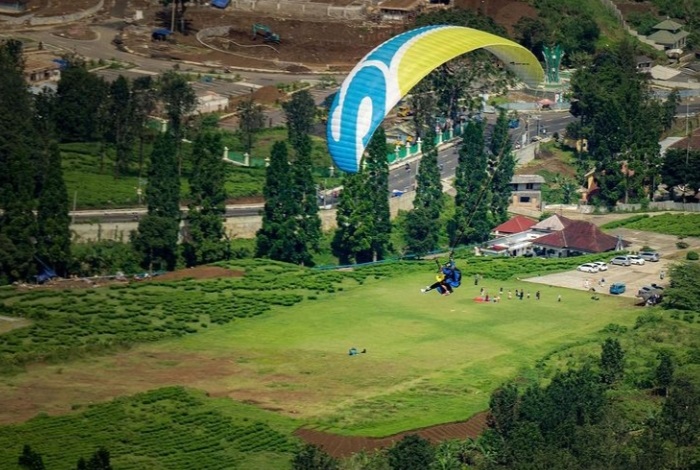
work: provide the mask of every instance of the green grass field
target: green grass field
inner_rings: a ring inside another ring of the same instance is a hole
[[[657,215],[648,214],[632,216],[628,219],[624,219],[612,222],[601,227],[604,229],[609,229],[621,226],[627,228],[678,236],[679,237],[700,237],[700,214],[692,213],[665,213]]]
[[[158,315],[181,315],[182,308],[204,321],[211,302],[219,312],[227,302],[234,310],[238,289],[247,286],[246,297],[266,299],[277,289],[304,298],[292,306],[271,305],[269,310],[249,318],[235,318],[221,326],[213,323],[193,334],[138,346],[112,354],[53,364],[33,365],[24,372],[0,378],[0,392],[8,406],[3,414],[6,423],[14,406],[50,414],[65,413],[118,396],[134,394],[165,386],[182,385],[234,400],[219,400],[219,406],[235,414],[236,402],[253,404],[304,425],[348,435],[382,436],[429,425],[465,419],[488,406],[489,394],[504,381],[516,378],[526,381],[546,379],[551,370],[536,367],[539,359],[571,347],[596,347],[606,335],[603,328],[612,323],[630,327],[641,312],[626,299],[603,296],[600,301],[592,301],[588,293],[514,281],[495,280],[487,266],[502,278],[505,268],[523,260],[481,260],[464,264],[465,284],[450,297],[420,293],[419,288],[433,280],[433,267],[428,262],[360,269],[354,272],[315,273],[269,265],[248,266],[248,276],[224,281],[185,282],[174,289],[140,287],[134,291],[106,290],[108,303],[131,301],[125,312],[133,312],[140,292],[149,311],[160,294],[183,306],[175,312],[167,303]],[[493,294],[501,287],[505,288],[501,303],[475,303],[481,286]],[[518,288],[531,292],[530,300],[507,300],[507,291]],[[477,288],[468,276],[475,271],[487,274]],[[350,357],[346,352],[353,346],[368,353]],[[138,440],[141,430],[132,430],[130,439]],[[50,299],[41,297],[35,301],[51,306]],[[538,288],[543,293],[540,302],[533,296]],[[561,266],[562,260],[551,260],[551,266]]]
[[[540,286],[519,282],[500,282],[485,280],[483,284],[488,290],[524,288],[531,292],[533,298],[486,304],[474,302],[480,287],[466,284],[450,297],[419,293],[419,287],[432,279],[430,274],[413,274],[386,281],[371,281],[325,300],[302,303],[287,309],[183,339],[155,345],[154,350],[163,351],[176,347],[198,355],[235,356],[241,370],[226,386],[231,395],[247,396],[256,377],[261,380],[253,394],[263,406],[280,408],[291,415],[302,417],[320,428],[346,434],[381,436],[428,425],[464,419],[487,407],[490,392],[503,382],[517,376],[532,377],[534,364],[547,353],[566,344],[600,341],[599,331],[610,323],[631,324],[639,313],[627,299],[607,298],[593,303],[587,293],[547,287],[542,288],[542,300],[536,301],[533,294]],[[349,358],[347,351],[352,346],[368,350],[367,354]],[[565,301],[558,303],[555,298],[561,293]],[[245,377],[245,387],[239,387],[241,377]]]

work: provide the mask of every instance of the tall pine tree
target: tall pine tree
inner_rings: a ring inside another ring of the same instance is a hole
[[[175,139],[178,176],[182,170],[182,156],[180,150],[180,143],[184,133],[184,127],[186,118],[196,109],[197,100],[195,92],[184,76],[173,71],[169,71],[160,76],[159,87],[159,94],[169,120],[170,131]]]
[[[489,148],[491,152],[491,158],[490,165],[493,177],[490,186],[490,203],[492,222],[493,225],[498,225],[508,220],[508,209],[510,202],[512,192],[511,183],[514,173],[515,165],[515,159],[512,150],[512,145],[509,134],[508,120],[505,111],[501,110],[497,119],[495,127],[492,134]]]
[[[439,235],[441,228],[439,220],[444,204],[438,159],[438,153],[435,143],[436,134],[434,126],[429,124],[422,149],[423,155],[420,164],[417,180],[416,194],[413,204],[413,209],[407,214],[405,234],[406,246],[408,253],[421,256],[438,248]]]
[[[23,75],[22,47],[20,42],[12,39],[0,43],[0,169],[0,257],[0,283],[28,279],[35,273],[36,223],[34,212],[35,206],[35,162],[38,155],[36,148],[37,139],[33,131],[34,125],[29,95]]]
[[[297,264],[308,265],[312,263],[311,255],[306,248],[304,235],[300,226],[298,217],[299,211],[298,202],[294,197],[294,191],[286,143],[277,141],[273,146],[270,158],[270,163],[266,171],[266,180],[263,192],[265,199],[262,221],[262,226],[256,234],[256,256]]]
[[[471,121],[467,125],[463,137],[463,143],[459,152],[458,165],[456,170],[455,187],[456,191],[455,202],[455,213],[448,227],[452,244],[481,242],[487,240],[490,229],[488,210],[485,203],[488,180],[489,180],[487,156],[484,147],[484,127],[481,122]]]
[[[100,77],[89,72],[84,62],[73,57],[69,62],[69,66],[62,71],[61,78],[58,83],[57,92],[56,124],[61,140],[70,142],[102,140],[104,134],[108,127],[105,120],[109,120],[108,113],[103,112],[108,102],[108,84]]]
[[[371,250],[363,261],[375,261],[384,259],[387,254],[391,249],[391,231],[392,227],[390,215],[388,180],[389,171],[387,157],[386,135],[384,129],[380,126],[376,130],[369,143],[363,171],[367,174],[366,185],[366,195],[372,203],[371,213],[367,215],[373,219],[374,232],[371,245]]]
[[[68,194],[63,175],[60,149],[57,143],[57,135],[55,127],[56,97],[52,92],[47,90],[34,96],[33,105],[38,154],[35,179],[36,183],[35,192],[37,199],[37,255],[40,262],[51,268],[60,276],[66,276],[71,259],[71,238]]]
[[[343,181],[343,189],[340,196],[336,212],[337,227],[331,244],[331,248],[334,256],[338,257],[340,265],[346,265],[355,262],[361,262],[368,261],[368,253],[371,253],[372,241],[375,233],[374,220],[371,216],[372,208],[372,200],[366,195],[366,173],[347,174]]]
[[[60,276],[66,276],[71,259],[71,239],[69,207],[69,199],[63,175],[60,149],[54,140],[43,153],[41,161],[43,179],[38,197],[37,219],[38,225],[37,248],[37,254],[42,263],[46,263]]]
[[[225,235],[223,221],[225,214],[225,207],[226,195],[224,186],[226,171],[225,163],[221,157],[224,147],[221,136],[218,132],[201,132],[194,141],[192,157],[193,170],[189,180],[191,201],[186,219],[186,235],[184,243],[185,262],[190,266],[218,261],[224,258],[227,253],[228,242],[224,239]]]
[[[154,144],[151,158],[148,182],[145,193],[148,213],[139,221],[138,230],[133,236],[132,241],[134,248],[141,254],[144,267],[150,270],[171,270],[175,267],[177,260],[177,245],[179,233],[180,217],[179,199],[180,193],[180,181],[178,174],[177,161],[175,157],[176,147],[173,136],[169,132],[158,136]]]
[[[107,133],[110,143],[114,146],[116,153],[116,160],[114,170],[115,179],[128,173],[129,164],[133,157],[133,150],[136,133],[135,120],[138,116],[136,112],[132,96],[132,89],[129,80],[120,74],[115,81],[111,83],[109,91],[109,109],[110,125]]]
[[[306,90],[294,94],[291,100],[284,105],[287,123],[289,142],[295,153],[295,159],[292,170],[295,199],[299,201],[299,221],[306,238],[307,250],[318,250],[321,233],[321,222],[319,216],[317,187],[314,182],[312,161],[311,157],[312,149],[312,142],[310,136],[315,115],[315,106],[312,95]]]

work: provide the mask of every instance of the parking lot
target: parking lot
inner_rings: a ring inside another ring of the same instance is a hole
[[[554,286],[583,290],[595,288],[596,292],[607,294],[610,284],[617,282],[622,282],[626,284],[626,292],[620,296],[633,298],[642,286],[656,283],[663,286],[667,285],[668,277],[663,280],[660,279],[660,274],[663,270],[667,275],[669,266],[677,260],[684,258],[686,250],[678,250],[674,244],[678,241],[677,237],[623,229],[616,229],[608,233],[615,235],[619,233],[624,239],[631,242],[630,251],[638,251],[645,245],[652,247],[662,255],[659,262],[647,262],[643,265],[619,266],[610,265],[608,261],[615,256],[612,252],[603,254],[596,260],[608,263],[608,270],[596,273],[580,272],[575,270],[554,274],[550,274],[526,279],[526,281]],[[690,245],[689,249],[700,250],[700,239],[687,238],[683,240]],[[605,280],[605,285],[600,287],[601,278]]]

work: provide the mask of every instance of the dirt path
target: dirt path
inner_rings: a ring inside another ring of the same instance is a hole
[[[452,439],[477,438],[487,427],[486,421],[487,411],[475,415],[467,421],[438,425],[404,432],[381,438],[373,438],[349,436],[344,436],[303,428],[296,431],[294,434],[306,442],[320,447],[331,456],[339,458],[346,457],[361,451],[370,452],[382,448],[390,447],[405,436],[411,434],[416,434],[434,443]]]

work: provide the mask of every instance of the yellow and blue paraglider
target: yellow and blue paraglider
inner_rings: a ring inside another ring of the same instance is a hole
[[[497,56],[511,70],[528,85],[537,86],[544,78],[544,71],[534,55],[521,45],[487,32],[459,26],[426,26],[403,33],[388,40],[373,50],[358,63],[344,81],[332,104],[327,125],[327,138],[329,151],[335,163],[341,170],[352,173],[357,172],[365,149],[375,130],[381,123],[389,111],[422,79],[440,65],[460,55],[482,48]]]

